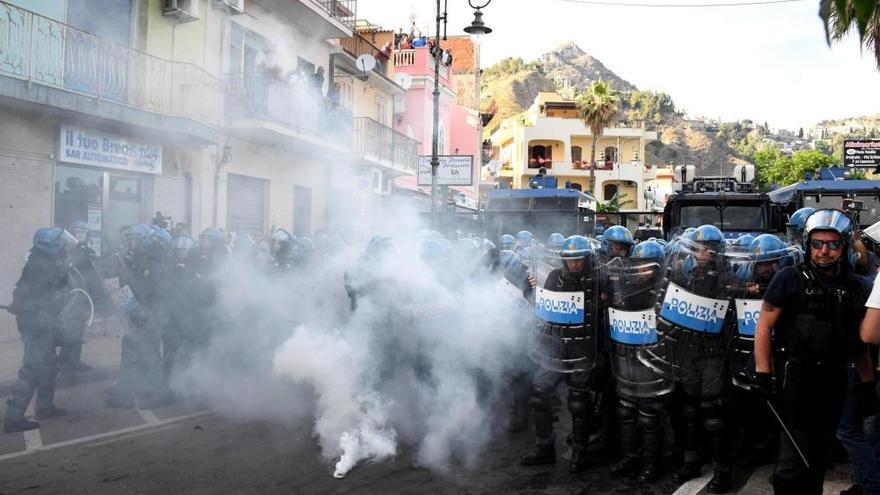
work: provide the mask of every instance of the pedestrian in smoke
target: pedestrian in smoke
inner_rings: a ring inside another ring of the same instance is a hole
[[[323,95],[324,77],[324,67],[318,67],[312,77],[311,83],[313,88],[318,94]]]
[[[805,262],[779,270],[766,291],[755,337],[755,353],[756,367],[754,391],[779,406],[780,414],[797,445],[786,435],[782,435],[779,456],[772,481],[775,494],[821,494],[833,436],[839,423],[847,391],[847,374],[849,365],[863,371],[868,354],[855,333],[864,314],[866,296],[862,283],[854,274],[846,254],[853,228],[851,220],[840,210],[822,209],[810,215],[803,228]],[[859,374],[862,382],[870,382],[874,377]]]

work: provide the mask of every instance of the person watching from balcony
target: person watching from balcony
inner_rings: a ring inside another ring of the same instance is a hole
[[[395,50],[399,50],[404,37],[403,28],[399,28],[398,32],[394,34],[394,48]]]
[[[452,53],[450,49],[447,49],[442,52],[442,60],[441,58],[442,63],[448,67],[452,67],[453,58]]]
[[[324,76],[324,66],[319,66],[315,71],[311,79],[312,89],[318,93],[319,95],[323,96]]]
[[[334,82],[328,94],[329,101],[332,109],[339,109],[341,105],[341,86],[339,82]]]

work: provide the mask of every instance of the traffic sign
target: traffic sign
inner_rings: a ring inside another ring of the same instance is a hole
[[[468,186],[473,184],[473,156],[469,155],[440,155],[436,176],[438,185],[455,186]],[[418,186],[430,186],[432,181],[431,170],[431,155],[419,155],[418,182]]]
[[[843,156],[845,167],[862,168],[876,168],[880,167],[880,139],[847,139],[844,142]]]

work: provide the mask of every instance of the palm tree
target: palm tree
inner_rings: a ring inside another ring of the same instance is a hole
[[[855,27],[861,44],[867,50],[874,56],[878,69],[880,69],[880,0],[820,0],[820,16],[824,23],[827,40],[829,44],[833,41],[839,41]]]
[[[596,188],[595,179],[595,171],[596,149],[598,141],[603,134],[604,129],[616,121],[618,114],[618,97],[608,83],[599,80],[592,82],[589,88],[577,98],[576,104],[580,113],[580,117],[591,130],[592,137],[590,171],[591,194],[595,197]]]

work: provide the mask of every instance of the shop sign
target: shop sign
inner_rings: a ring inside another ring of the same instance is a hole
[[[75,127],[62,126],[60,132],[59,160],[64,162],[143,173],[160,174],[162,169],[162,146],[135,140],[126,137],[98,132]]]
[[[439,163],[436,175],[438,185],[455,186],[469,186],[473,184],[473,156],[469,155],[441,155],[438,157]],[[418,186],[430,186],[432,181],[431,166],[431,155],[423,156],[419,155]]]

